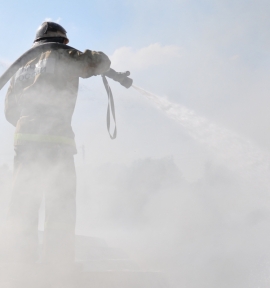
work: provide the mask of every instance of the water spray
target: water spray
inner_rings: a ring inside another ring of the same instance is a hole
[[[198,142],[203,144],[214,153],[217,159],[222,163],[230,163],[230,168],[236,172],[240,172],[243,177],[248,180],[255,179],[269,186],[270,158],[270,154],[257,147],[250,141],[234,132],[219,126],[202,117],[198,116],[195,112],[185,107],[185,106],[170,102],[167,98],[161,97],[147,91],[135,85],[131,86],[143,95],[168,117],[179,123],[190,136]]]

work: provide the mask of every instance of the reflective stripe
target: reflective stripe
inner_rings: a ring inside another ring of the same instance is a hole
[[[28,134],[16,133],[14,136],[14,144],[17,145],[22,145],[26,143],[24,142],[31,142],[50,143],[61,144],[70,145],[76,147],[75,140],[71,138],[60,136],[51,135],[33,134]]]

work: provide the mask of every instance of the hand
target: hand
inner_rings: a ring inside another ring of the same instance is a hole
[[[129,71],[123,72],[117,72],[113,69],[111,67],[106,73],[105,71],[104,75],[116,81],[121,82],[122,80],[130,75],[130,72]]]
[[[123,72],[116,72],[115,70],[111,69],[108,70],[108,71],[103,74],[103,75],[108,77],[118,82],[125,87],[128,88],[132,85],[133,82],[132,79],[131,79],[127,77],[131,74],[130,73],[129,71]]]

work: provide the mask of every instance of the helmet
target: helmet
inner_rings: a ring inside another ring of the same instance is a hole
[[[67,32],[66,31],[62,26],[57,23],[51,22],[43,22],[36,32],[36,36],[34,42],[36,42],[43,39],[52,38],[63,38],[67,40],[69,43],[69,40],[66,35]]]

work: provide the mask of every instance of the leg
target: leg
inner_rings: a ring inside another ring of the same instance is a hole
[[[73,155],[69,154],[62,150],[53,153],[52,160],[50,164],[50,168],[47,172],[48,186],[46,186],[45,199],[45,219],[44,244],[44,255],[45,261],[58,263],[60,262],[68,264],[72,264],[75,259],[75,235],[76,213],[76,176]]]
[[[8,255],[8,260],[18,262],[33,262],[37,260],[38,256],[38,214],[42,198],[42,171],[43,167],[40,164],[38,155],[35,150],[25,149],[22,147],[16,151],[16,155],[14,159],[14,170],[12,191],[12,195],[9,207],[6,225],[6,235]]]

